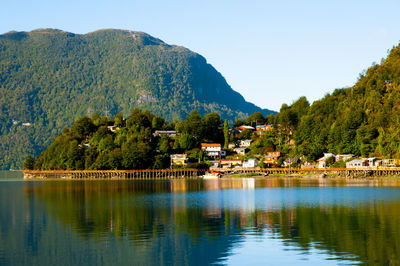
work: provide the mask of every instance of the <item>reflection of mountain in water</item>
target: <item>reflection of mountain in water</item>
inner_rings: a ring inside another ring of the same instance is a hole
[[[238,242],[246,240],[241,236],[248,234],[272,235],[291,245],[297,246],[306,252],[312,248],[316,248],[336,258],[351,259],[371,264],[399,264],[400,228],[400,205],[397,190],[373,188],[264,188],[256,189],[248,181],[211,182],[177,180],[172,182],[124,182],[65,182],[27,183],[23,194],[21,185],[8,188],[0,187],[0,264],[26,264],[33,261],[37,264],[64,264],[130,264],[134,263],[147,264],[151,261],[155,264],[206,264],[224,261]],[[234,190],[229,187],[248,187],[244,189]],[[263,255],[267,259],[268,249]]]

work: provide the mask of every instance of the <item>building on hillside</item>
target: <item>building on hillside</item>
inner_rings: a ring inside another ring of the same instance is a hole
[[[259,135],[261,135],[266,132],[269,131],[273,130],[272,125],[258,125],[260,126],[256,126],[256,130]]]
[[[202,143],[201,145],[201,149],[207,153],[205,154],[209,157],[211,157],[218,158],[216,157],[226,156],[226,151],[222,150],[221,148],[221,144],[217,143]]]
[[[171,166],[174,165],[187,165],[188,159],[188,158],[187,154],[171,154],[170,156],[171,162]]]
[[[245,130],[248,130],[255,131],[255,128],[251,126],[243,125],[238,128],[243,131]]]
[[[346,163],[346,168],[355,168],[368,167],[368,161],[364,158],[360,158],[362,159],[355,159],[350,161]]]
[[[277,164],[277,162],[280,156],[280,152],[268,152],[266,156],[264,158],[264,163],[265,163],[269,166],[276,166]]]
[[[247,161],[243,161],[243,168],[253,168],[257,167],[258,163],[257,159],[253,158],[249,159]]]
[[[335,160],[336,162],[341,161],[345,161],[354,157],[354,155],[352,154],[338,154],[340,155],[336,155]]]
[[[241,159],[221,159],[220,162],[221,167],[225,168],[229,168],[237,166],[242,166],[243,164],[243,160]]]
[[[115,132],[115,131],[120,129],[120,127],[116,126],[107,126],[107,127],[111,132]]]
[[[236,148],[236,144],[234,143],[229,143],[228,146],[229,149],[232,149]]]
[[[297,157],[292,157],[294,158],[289,158],[285,159],[283,163],[284,167],[288,167],[291,166],[296,163],[300,163],[300,159]]]
[[[252,140],[251,139],[248,139],[244,140],[240,140],[239,145],[240,148],[249,148],[251,144]]]
[[[308,161],[304,162],[301,166],[302,169],[313,169],[317,168],[318,165],[316,163],[312,162],[306,162]]]
[[[246,148],[242,147],[237,147],[239,148],[235,148],[234,151],[236,153],[239,155],[245,155],[246,153]]]
[[[164,135],[165,135],[169,137],[176,137],[178,135],[177,131],[173,130],[156,130],[153,134],[154,137],[160,137]]]
[[[326,166],[326,161],[328,158],[332,158],[332,156],[335,160],[335,155],[332,153],[324,153],[324,156],[321,158],[317,160],[318,166],[318,168],[325,168]]]

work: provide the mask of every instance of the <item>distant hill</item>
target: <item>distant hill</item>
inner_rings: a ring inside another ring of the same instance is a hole
[[[38,155],[59,134],[64,127],[69,126],[79,117],[86,114],[90,116],[95,112],[111,117],[121,111],[126,117],[134,107],[146,109],[171,121],[184,119],[192,110],[197,109],[201,115],[215,110],[224,118],[232,120],[236,117],[244,117],[259,110],[265,115],[273,111],[263,110],[247,101],[230,87],[222,75],[208,63],[205,58],[183,47],[170,45],[145,33],[125,30],[102,30],[82,35],[51,29],[40,29],[29,32],[10,32],[0,36],[0,169],[20,168],[27,154]]]

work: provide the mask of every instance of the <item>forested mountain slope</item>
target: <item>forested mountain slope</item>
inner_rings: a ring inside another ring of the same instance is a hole
[[[20,168],[27,154],[38,155],[59,134],[64,127],[70,126],[81,115],[91,115],[95,112],[112,117],[120,111],[126,117],[135,107],[146,109],[171,121],[184,119],[192,110],[197,109],[201,115],[213,111],[220,113],[222,117],[232,120],[236,117],[244,117],[256,111],[261,111],[265,114],[272,113],[245,101],[240,94],[231,89],[222,75],[218,72],[201,56],[183,47],[169,45],[145,33],[122,30],[102,30],[83,35],[75,34],[53,29],[41,29],[28,32],[10,32],[0,36],[0,169]]]
[[[379,64],[374,65],[361,75],[357,83],[352,88],[338,89],[312,104],[306,110],[302,109],[299,116],[293,108],[289,107],[285,105],[278,116],[283,119],[280,123],[285,124],[293,128],[297,154],[305,155],[308,159],[315,160],[325,152],[331,152],[337,154],[350,153],[367,157],[376,156],[390,158],[400,158],[400,46],[393,48],[387,58]]]

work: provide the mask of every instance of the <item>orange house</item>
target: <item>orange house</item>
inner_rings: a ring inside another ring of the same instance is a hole
[[[268,152],[266,156],[264,158],[264,162],[269,165],[272,166],[276,165],[278,160],[280,156],[280,152]]]

